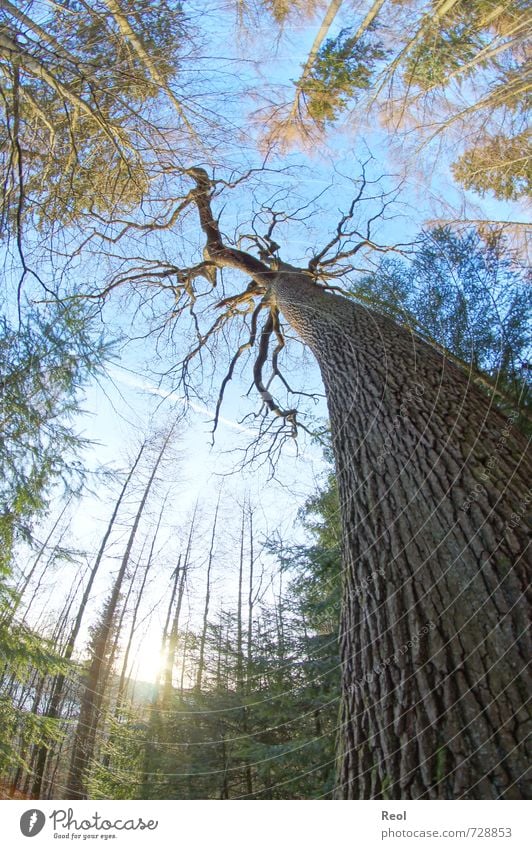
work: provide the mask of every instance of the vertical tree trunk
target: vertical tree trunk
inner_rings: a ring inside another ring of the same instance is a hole
[[[168,708],[170,704],[173,690],[173,681],[179,636],[179,628],[180,618],[189,562],[187,553],[182,565],[179,569],[179,580],[176,605],[172,622],[167,641],[167,652],[165,665],[163,686],[161,703],[164,709]]]
[[[16,769],[10,785],[10,798],[14,798],[19,789],[24,774],[28,772],[29,767],[25,765],[28,751],[28,746],[22,738],[18,755],[20,762]],[[43,698],[43,694],[47,679],[47,675],[41,674],[34,678],[32,684],[34,691],[34,696],[30,711],[34,715],[38,714],[40,704]],[[32,752],[30,758],[30,763],[34,752]]]
[[[313,351],[319,363],[327,395],[343,522],[344,592],[340,641],[343,681],[338,797],[345,798],[509,799],[526,797],[524,778],[529,761],[524,745],[529,717],[524,706],[530,690],[523,673],[529,655],[525,635],[527,624],[525,552],[527,544],[525,513],[530,501],[531,471],[526,439],[515,428],[517,413],[503,417],[459,369],[418,338],[389,320],[344,298],[324,292],[301,273],[280,273],[272,287],[272,295],[283,315]]]
[[[14,616],[35,573],[41,559],[44,555],[57,528],[70,505],[74,496],[70,496],[63,506],[63,507],[52,526],[33,563],[28,573],[23,575],[17,587],[17,597],[11,609],[11,616]]]
[[[249,566],[248,596],[247,603],[247,619],[248,617],[246,646],[247,666],[246,677],[249,689],[250,684],[252,661],[253,629],[254,589],[254,563],[255,561],[254,548],[253,512],[250,506],[249,513],[249,543],[250,547]]]
[[[235,672],[236,684],[237,689],[242,697],[244,686],[243,640],[243,623],[242,619],[243,599],[244,550],[245,532],[245,509],[243,505],[242,510],[240,541],[239,567],[238,578],[237,611],[236,658],[236,668]]]
[[[216,633],[216,672],[215,674],[216,688],[219,692],[222,688],[222,661],[223,639],[224,622],[223,613],[223,608],[220,606],[218,617],[219,624]]]
[[[161,655],[164,659],[164,664],[157,677],[150,707],[147,736],[143,756],[143,772],[141,798],[150,798],[153,786],[153,774],[160,769],[160,760],[158,756],[158,747],[168,745],[168,730],[173,689],[173,678],[176,656],[180,616],[195,527],[198,505],[196,501],[190,525],[185,555],[179,554],[178,562],[172,576],[173,582],[161,642]],[[183,671],[182,671],[180,686],[182,695]]]
[[[254,597],[253,598],[254,589],[253,585],[254,575],[254,544],[253,521],[253,512],[249,504],[249,572],[247,606],[247,626],[246,649],[246,669],[245,684],[246,704],[244,708],[243,719],[243,731],[246,735],[249,731],[249,709],[247,705],[253,688],[252,673],[253,617]],[[246,796],[250,799],[253,795],[253,778],[251,766],[248,764],[245,769],[245,776]]]
[[[181,664],[181,668],[179,690],[180,697],[183,698],[185,687],[184,687],[186,668],[187,658],[189,646],[189,620],[187,622],[184,635],[182,639]]]
[[[121,674],[118,687],[117,696],[117,716],[121,708],[121,706],[126,694],[128,679],[127,672],[133,640],[137,625],[138,614],[143,597],[144,591],[149,573],[152,565],[155,546],[158,536],[168,496],[166,496],[163,501],[150,548],[147,561],[142,578],[141,583],[135,604],[127,643],[122,664]]]
[[[31,597],[25,607],[24,614],[22,618],[22,624],[27,624],[29,620],[29,614],[35,602],[41,600],[41,588],[44,584],[45,587],[49,586],[50,580],[50,568],[61,548],[61,543],[63,538],[67,532],[67,528],[64,528],[53,548],[50,552],[46,561],[42,566],[40,572],[38,579],[33,587]],[[39,614],[31,618],[31,627],[37,631],[41,628],[43,618],[46,618],[46,605],[44,602],[41,606]]]
[[[144,544],[132,574],[128,581],[128,585],[123,602],[120,596],[114,616],[112,628],[113,632],[112,639],[108,640],[107,658],[102,668],[99,682],[100,696],[97,707],[97,712],[100,718],[98,722],[98,732],[102,733],[110,711],[103,711],[102,706],[105,695],[108,708],[112,698],[113,680],[115,673],[115,663],[119,650],[124,624],[140,563],[143,555]],[[118,699],[119,693],[117,688],[116,699]]]
[[[221,496],[221,492],[219,493],[213,520],[211,538],[207,567],[206,584],[202,629],[200,639],[198,664],[197,668],[196,685],[197,690],[201,691],[205,662],[205,651],[208,623],[211,586],[211,573],[214,554],[215,536]]]
[[[158,702],[163,676],[165,670],[168,647],[168,641],[171,618],[178,587],[182,555],[180,554],[178,558],[178,563],[171,576],[172,582],[172,589],[167,608],[166,618],[162,633],[160,654],[165,660],[164,665],[159,668],[155,685],[153,702],[154,706]]]
[[[161,701],[162,707],[166,709],[170,705],[173,687],[173,678],[179,634],[179,624],[188,568],[189,567],[198,505],[196,501],[188,536],[187,544],[182,567],[180,555],[176,573],[175,585],[177,590],[177,601],[171,626],[169,630],[166,645],[166,655],[163,676],[163,685]],[[169,608],[167,628],[171,612]]]

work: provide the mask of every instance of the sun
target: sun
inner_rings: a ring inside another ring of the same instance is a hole
[[[161,638],[160,633],[152,633],[148,632],[140,636],[138,640],[132,645],[131,656],[128,672],[130,678],[136,680],[154,684],[157,680],[164,666],[164,656],[161,650]]]

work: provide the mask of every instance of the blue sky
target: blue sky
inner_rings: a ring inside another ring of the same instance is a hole
[[[370,123],[354,138],[348,114],[322,145],[309,152],[296,151],[267,161],[271,170],[254,177],[234,191],[223,194],[214,204],[223,233],[247,232],[262,203],[296,211],[300,220],[287,222],[274,233],[284,261],[305,263],[313,251],[326,243],[357,188],[361,161],[374,157],[368,168],[374,177],[388,173],[383,185],[389,188],[403,181],[400,201],[390,212],[389,220],[378,223],[374,237],[384,245],[410,240],[428,218],[522,218],[518,205],[497,203],[458,191],[450,179],[449,157],[438,160],[438,167],[432,170],[430,152],[422,160],[413,147],[408,158],[399,141],[391,144],[378,121]],[[255,146],[258,129],[249,114],[266,103],[272,83],[287,87],[298,74],[316,30],[316,21],[300,20],[278,41],[268,37],[267,27],[238,33],[234,15],[221,12],[216,2],[188,4],[204,31],[205,42],[196,61],[186,69],[187,83],[202,105],[221,111],[227,123],[212,149],[190,150],[200,163],[227,177],[233,168],[239,174],[263,161]],[[160,374],[176,365],[186,348],[190,326],[182,322],[173,345],[157,345],[153,338],[145,338],[151,317],[147,308],[137,312],[135,301],[120,293],[110,299],[103,315],[113,335],[119,328],[128,335],[132,326],[139,340],[122,348],[120,358],[110,369],[109,379],[89,389],[85,404],[88,413],[79,423],[80,430],[96,443],[88,461],[124,468],[138,438],[153,417],[161,423],[167,413],[183,410],[183,392],[173,374],[161,379]],[[253,390],[247,398],[251,376],[236,377],[227,392],[214,449],[210,447],[210,428],[217,391],[227,367],[227,354],[236,343],[234,338],[218,350],[213,363],[207,363],[197,398],[193,398],[181,443],[183,457],[175,486],[174,526],[184,527],[198,495],[209,512],[223,476],[228,475],[251,438],[248,425],[240,423],[243,416],[259,407]],[[224,478],[229,505],[248,494],[260,507],[260,532],[264,534],[280,529],[284,535],[298,535],[293,526],[297,510],[314,487],[323,467],[319,450],[302,433],[298,455],[288,446],[271,481],[268,466],[251,468]],[[194,210],[189,211],[181,229],[124,240],[117,250],[126,261],[136,254],[193,262],[201,258],[202,237]],[[72,524],[73,541],[80,546],[95,547],[109,511],[109,496],[100,492],[85,499]],[[290,381],[299,387],[320,389],[318,371],[296,341],[287,354]],[[74,283],[106,284],[110,267],[84,250],[71,265],[68,274]],[[113,564],[110,560],[95,593],[93,613],[104,598]],[[223,275],[229,291],[243,289],[248,282],[240,276]],[[55,596],[59,598],[72,574],[59,575]],[[227,601],[234,593],[234,576],[222,584]],[[375,212],[375,203],[361,207],[361,220]],[[13,289],[17,278],[6,276],[6,287]],[[37,287],[29,283],[28,292],[42,298]],[[53,270],[39,267],[39,272],[52,278]],[[325,417],[323,404],[312,411]],[[176,553],[169,540],[169,558]],[[12,293],[6,307],[13,311]],[[163,296],[161,310],[170,306]]]

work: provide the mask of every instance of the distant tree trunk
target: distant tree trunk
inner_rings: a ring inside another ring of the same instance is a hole
[[[111,594],[105,607],[103,618],[98,626],[93,643],[92,657],[90,662],[85,686],[82,694],[79,717],[74,738],[67,789],[65,799],[73,799],[86,798],[85,775],[93,754],[95,738],[99,716],[99,708],[103,695],[102,686],[110,651],[113,626],[123,582],[130,559],[133,546],[142,516],[162,459],[175,429],[170,428],[162,444],[147,482],[132,525],[120,567],[114,582]]]
[[[153,700],[154,706],[158,701],[162,682],[165,671],[168,648],[168,641],[170,629],[170,624],[179,582],[180,574],[180,570],[182,555],[180,554],[178,558],[178,563],[172,574],[172,590],[168,604],[166,617],[161,640],[161,657],[165,658],[164,668],[159,669],[155,686],[155,694]]]
[[[214,549],[217,523],[220,503],[221,492],[218,497],[213,520],[207,567],[206,583],[202,630],[200,637],[198,666],[197,667],[196,686],[199,692],[201,690],[205,664],[205,651],[208,623],[211,587],[211,573],[214,554]]]
[[[249,567],[249,576],[247,605],[248,609],[247,614],[248,619],[247,636],[247,649],[246,654],[247,666],[246,677],[249,689],[251,672],[252,658],[253,634],[253,612],[255,599],[254,596],[254,559],[255,561],[254,548],[253,513],[250,508],[249,513],[249,542],[250,546]]]
[[[88,575],[90,580],[91,567],[89,563],[85,563],[85,567],[79,570],[79,575],[76,581],[73,582],[64,604],[53,633],[53,641],[57,651],[62,653],[63,656],[71,636],[72,610],[80,591],[83,599],[83,587]]]
[[[245,521],[245,508],[242,507],[240,542],[239,567],[238,576],[237,611],[236,658],[236,686],[241,695],[243,694],[244,686],[243,640],[243,623],[242,618],[243,609],[243,586],[244,564]]]
[[[144,549],[144,544],[131,576],[128,582],[128,586],[123,601],[119,598],[113,621],[113,635],[109,642],[108,655],[105,664],[103,664],[99,683],[100,695],[97,706],[97,713],[99,717],[98,730],[102,735],[109,712],[103,711],[102,704],[105,696],[110,703],[113,686],[113,678],[115,674],[115,661],[118,653],[126,616],[129,608],[129,604]],[[120,695],[120,682],[116,692],[116,706]],[[120,610],[117,609],[120,604]]]
[[[48,558],[41,568],[38,580],[32,588],[32,592],[31,597],[26,605],[22,621],[23,624],[27,624],[30,611],[34,604],[41,596],[41,589],[42,585],[49,586],[50,580],[50,568],[61,549],[61,542],[68,530],[64,528],[57,542],[49,554]],[[39,615],[32,617],[31,627],[37,631],[41,626],[42,620],[46,618],[47,612],[47,606],[45,602],[41,607]]]
[[[148,557],[135,603],[125,651],[122,663],[120,678],[118,684],[114,714],[115,720],[119,719],[123,711],[130,679],[128,675],[129,658],[131,653],[138,615],[143,596],[144,591],[153,560],[153,555],[158,535],[166,504],[167,498],[166,496],[162,504],[157,523],[150,547]],[[112,731],[108,741],[107,751],[101,760],[104,767],[109,767],[111,759],[110,753],[114,739]]]
[[[222,765],[220,795],[220,800],[228,800],[230,797],[228,779],[228,772],[229,764],[225,739],[222,735],[221,744],[221,755]]]
[[[156,757],[156,746],[161,739],[165,720],[161,710],[163,702],[163,685],[166,680],[166,669],[168,662],[168,644],[173,611],[181,574],[181,564],[182,556],[180,553],[177,565],[172,575],[172,589],[168,604],[166,618],[162,633],[160,654],[164,659],[164,667],[159,669],[155,683],[153,695],[150,706],[147,738],[144,753],[144,765],[141,798],[149,798],[152,786],[151,779],[151,773],[155,765]]]
[[[73,584],[69,594],[66,599],[61,612],[58,616],[57,622],[50,637],[50,641],[58,655],[62,650],[61,646],[62,636],[69,624],[70,612],[72,605],[84,576],[83,572],[79,578],[78,582]],[[42,674],[37,680],[38,684],[32,683],[31,688],[35,694],[31,708],[31,714],[47,714],[47,709],[57,678]],[[22,776],[26,773],[24,785],[30,787],[34,779],[37,762],[41,749],[46,753],[48,749],[44,746],[34,745],[31,750],[27,766],[21,764],[17,767],[11,787],[11,795],[13,796],[21,784]],[[26,765],[27,745],[23,747],[19,753],[20,760]],[[45,707],[44,713],[42,709],[43,703]]]
[[[35,573],[42,557],[47,550],[51,540],[58,526],[70,505],[74,496],[70,496],[63,506],[63,507],[52,526],[44,542],[41,546],[37,555],[28,573],[23,575],[17,588],[17,598],[11,609],[11,616],[14,616]]]
[[[164,658],[164,664],[157,677],[149,713],[147,737],[144,748],[141,798],[150,798],[153,786],[152,774],[161,768],[158,747],[168,745],[168,720],[173,691],[173,678],[177,649],[180,617],[195,528],[198,502],[196,502],[190,524],[185,554],[179,554],[177,565],[172,575],[173,582],[161,642],[161,654]],[[180,681],[181,694],[183,683],[183,669]]]
[[[246,666],[245,685],[246,701],[248,700],[253,688],[252,673],[253,618],[254,596],[254,588],[253,584],[254,576],[254,547],[253,514],[251,507],[249,507],[249,573],[247,607],[247,627],[246,650]],[[251,766],[248,764],[245,770],[245,777],[246,795],[248,798],[253,796],[253,779]],[[246,703],[244,708],[243,721],[243,731],[245,735],[249,732],[249,709]]]
[[[187,658],[187,651],[189,647],[189,623],[187,620],[187,623],[182,641],[181,664],[181,668],[179,688],[179,692],[181,697],[183,696],[185,687],[184,686]]]
[[[222,662],[223,642],[224,620],[222,607],[220,607],[218,618],[218,625],[216,631],[216,671],[215,673],[216,689],[221,691],[222,685]]]
[[[18,754],[21,762],[16,769],[10,785],[10,797],[14,798],[18,790],[24,774],[28,771],[28,767],[25,765],[28,746],[22,739],[20,750]],[[39,713],[39,707],[43,697],[47,676],[40,674],[33,681],[34,697],[30,712],[35,715]]]
[[[279,571],[279,588],[278,601],[274,611],[275,621],[277,636],[277,652],[280,674],[282,676],[284,671],[285,663],[285,655],[286,641],[285,634],[284,611],[285,609],[283,599],[283,573],[282,568]]]
[[[138,614],[142,600],[148,576],[152,565],[155,546],[158,536],[166,504],[167,496],[162,504],[157,523],[151,544],[145,568],[142,577],[141,583],[133,611],[133,615],[130,628],[129,635],[123,660],[117,695],[117,711],[119,711],[124,698],[126,694],[127,684],[127,673],[133,640],[136,629]]]
[[[248,629],[247,645],[248,651],[246,665],[244,665],[244,640],[243,617],[243,593],[246,526],[246,508],[245,503],[242,508],[238,581],[237,608],[236,662],[235,677],[236,688],[242,703],[241,731],[245,740],[249,730],[248,708],[246,704],[249,686],[245,672],[249,670],[249,622]],[[244,766],[244,782],[247,797],[252,795],[252,789],[251,768],[247,762]],[[251,596],[251,588],[248,588],[248,606]]]
[[[121,505],[127,489],[147,444],[143,443],[130,469],[115,503],[113,511],[105,533],[103,537],[77,612],[76,618],[63,653],[64,659],[68,661],[71,659],[82,622],[89,600],[91,591],[103,557]],[[59,715],[65,683],[65,675],[61,672],[54,680],[51,691],[49,702],[45,714],[48,718],[56,719]],[[49,750],[44,746],[40,746],[36,760],[33,783],[31,792],[32,798],[40,798],[43,791],[42,784]]]
[[[460,369],[394,322],[347,299],[323,291],[300,272],[283,271],[272,284],[272,297],[288,322],[313,351],[319,363],[327,395],[343,522],[344,592],[340,640],[343,675],[343,699],[337,795],[341,798],[442,799],[511,799],[527,797],[524,778],[529,762],[525,748],[528,714],[524,706],[531,690],[523,671],[530,655],[525,637],[527,622],[525,553],[528,539],[525,522],[532,477],[526,439],[515,429],[516,416],[503,417]]]
[[[182,565],[180,556],[176,571],[175,586],[177,590],[177,599],[172,622],[166,641],[166,652],[161,703],[166,709],[170,704],[173,687],[173,678],[179,633],[179,624],[185,587],[190,560],[198,505],[196,501],[189,531],[186,549]],[[172,612],[169,607],[166,629]]]
[[[168,635],[162,695],[162,704],[166,709],[170,704],[173,688],[173,680],[179,636],[179,625],[189,562],[188,553],[186,554],[182,565],[177,567],[179,574],[179,581],[177,595],[177,600],[171,627]]]

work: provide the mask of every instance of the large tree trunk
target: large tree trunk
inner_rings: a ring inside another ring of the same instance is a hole
[[[527,546],[526,515],[532,477],[526,439],[515,428],[516,415],[502,416],[456,365],[389,319],[315,286],[305,274],[280,272],[270,291],[286,320],[313,351],[319,363],[327,395],[341,503],[345,575],[340,644],[343,680],[338,798],[447,799],[523,798],[528,761],[524,744],[529,716],[524,705],[528,696],[524,671],[528,656],[525,634],[527,623],[525,551]]]

